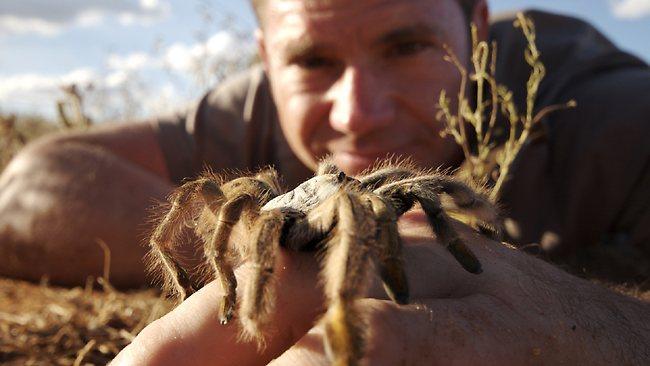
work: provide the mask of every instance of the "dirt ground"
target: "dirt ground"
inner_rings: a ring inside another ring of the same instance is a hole
[[[133,339],[142,328],[171,309],[171,303],[161,299],[155,290],[143,290],[126,293],[116,291],[108,284],[89,278],[86,286],[69,289],[49,286],[45,283],[36,284],[0,278],[0,365],[105,365],[123,348]]]

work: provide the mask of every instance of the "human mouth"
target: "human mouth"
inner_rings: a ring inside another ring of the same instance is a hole
[[[356,174],[370,167],[383,159],[401,156],[399,149],[390,149],[392,150],[372,151],[362,151],[354,150],[334,152],[332,155],[334,162],[338,167],[348,174]]]

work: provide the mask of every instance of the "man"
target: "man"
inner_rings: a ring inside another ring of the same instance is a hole
[[[216,169],[247,168],[274,163],[292,185],[308,177],[317,159],[328,152],[345,172],[353,174],[387,153],[410,155],[420,166],[458,166],[462,157],[453,142],[440,138],[433,104],[441,90],[457,91],[460,79],[453,66],[441,60],[447,43],[463,61],[469,59],[468,19],[477,24],[481,38],[488,37],[486,1],[377,0],[345,1],[268,0],[255,3],[261,28],[257,36],[272,99],[261,71],[231,82],[205,97],[185,125],[172,122],[114,127],[81,135],[61,136],[32,145],[9,166],[1,178],[3,274],[35,279],[45,273],[60,283],[77,283],[100,268],[101,252],[93,242],[100,238],[112,248],[112,281],[127,287],[143,282],[137,237],[143,230],[142,217],[152,198],[161,198],[184,177],[195,174],[205,161]],[[368,356],[372,364],[427,364],[441,362],[640,363],[649,356],[648,305],[579,280],[541,261],[480,238],[471,244],[488,268],[482,275],[470,277],[459,271],[433,241],[416,214],[402,222],[402,235],[409,244],[406,249],[406,264],[416,306],[400,307],[382,300],[379,290],[358,303],[370,314]],[[502,199],[512,223],[510,234],[519,244],[539,242],[558,247],[558,253],[584,253],[586,244],[603,241],[611,252],[632,251],[629,257],[647,264],[648,222],[648,147],[643,137],[647,129],[640,118],[648,115],[647,89],[650,79],[646,64],[617,50],[586,24],[544,14],[536,14],[541,50],[555,50],[555,58],[545,61],[549,70],[560,69],[540,91],[539,103],[546,104],[576,98],[582,107],[555,115],[523,150]],[[316,266],[311,255],[282,252],[277,264],[279,310],[270,323],[268,346],[263,354],[252,353],[250,344],[232,342],[237,328],[216,326],[213,309],[220,290],[211,284],[166,317],[146,329],[119,361],[201,364],[220,359],[223,364],[263,364],[289,349],[278,362],[288,363],[298,354],[300,364],[322,361],[318,326],[310,330],[321,303],[319,291],[314,289]],[[493,29],[503,48],[501,81],[513,88],[524,83],[521,57],[511,57],[524,49],[523,43],[498,25]],[[83,262],[68,266],[72,252]],[[631,163],[623,169],[616,164],[623,159]],[[246,266],[239,271],[240,281],[245,281]]]

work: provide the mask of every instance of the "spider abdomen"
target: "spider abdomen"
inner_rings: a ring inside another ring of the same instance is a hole
[[[324,175],[316,176],[304,182],[291,191],[276,197],[264,205],[261,210],[266,211],[278,208],[288,208],[305,213],[312,211],[318,205],[337,192],[342,185],[337,179],[336,174],[326,174]]]

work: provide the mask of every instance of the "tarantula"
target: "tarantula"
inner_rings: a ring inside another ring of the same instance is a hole
[[[362,318],[351,304],[363,291],[370,262],[374,262],[389,297],[398,304],[406,304],[409,300],[409,291],[401,256],[402,244],[397,229],[397,219],[417,203],[422,207],[438,239],[468,272],[481,273],[481,264],[453,228],[441,201],[441,194],[446,195],[458,211],[472,214],[481,230],[494,237],[499,236],[496,211],[486,198],[458,180],[436,172],[422,171],[407,164],[386,163],[358,177],[347,176],[329,161],[324,159],[320,164],[316,175],[291,191],[283,193],[276,171],[270,168],[223,183],[213,173],[205,173],[198,179],[185,183],[170,196],[171,207],[155,229],[150,239],[151,255],[157,268],[161,268],[168,291],[174,292],[182,299],[195,289],[194,281],[176,258],[174,244],[183,228],[189,221],[203,242],[204,256],[214,277],[219,281],[225,293],[220,304],[220,322],[225,325],[237,313],[245,336],[261,339],[261,327],[269,317],[274,301],[272,280],[275,254],[279,246],[297,250],[319,249],[323,252],[321,273],[328,309],[324,315],[326,348],[335,365],[356,365],[363,355],[364,335]],[[235,312],[237,283],[233,271],[235,260],[245,258],[254,262],[254,274],[241,296],[239,307]],[[229,241],[234,225],[241,221],[249,228],[250,239],[231,247]]]

